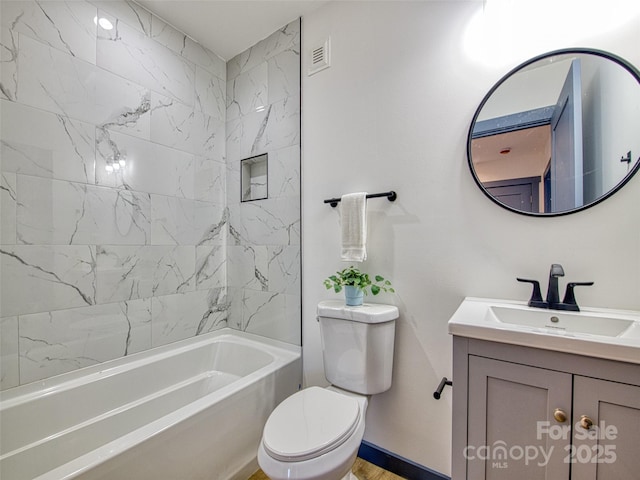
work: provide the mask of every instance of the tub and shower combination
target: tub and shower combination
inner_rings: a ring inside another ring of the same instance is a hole
[[[264,423],[275,406],[298,389],[301,376],[300,348],[226,328],[221,330],[12,389],[0,394],[0,477],[4,480],[57,480],[70,479],[95,480],[164,480],[245,479],[258,467],[255,458]]]

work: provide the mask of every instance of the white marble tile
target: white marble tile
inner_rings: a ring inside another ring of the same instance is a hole
[[[212,203],[157,195],[152,195],[152,223],[151,244],[156,245],[223,245],[225,240],[228,214],[224,207]]]
[[[151,125],[151,141],[184,151],[207,156],[221,161],[224,157],[225,145],[225,123],[221,120],[217,120],[205,113],[170,98],[161,96],[153,93],[152,98]]]
[[[81,61],[67,54],[49,47],[21,34],[19,38],[20,46],[18,53],[18,62],[20,66],[19,77],[19,91],[18,100],[22,103],[73,118],[94,123],[95,115],[93,109],[95,94],[95,81],[94,77],[96,70],[94,65]]]
[[[267,246],[268,264],[268,271],[267,275],[268,281],[268,291],[296,295],[300,295],[301,291],[301,262],[300,247],[297,245],[293,246]]]
[[[243,52],[227,62],[227,80],[233,79],[240,74],[253,68],[260,63],[289,49],[300,51],[300,24],[299,20],[294,20],[293,22],[275,32],[249,49]]]
[[[196,109],[210,115],[213,119],[224,123],[226,116],[226,82],[197,65],[195,80],[195,105]]]
[[[104,129],[96,129],[96,184],[149,193],[153,193],[184,198],[194,198],[195,189],[195,168],[197,159],[195,155],[177,150],[131,136]],[[124,159],[125,165],[117,171],[107,171],[105,166],[115,158]]]
[[[301,331],[300,320],[300,296],[286,295],[269,292],[259,292],[244,289],[243,294],[243,317],[242,330],[248,332],[290,343],[299,344]]]
[[[210,289],[181,294],[156,297],[152,297],[152,332],[153,346],[166,344],[225,327],[228,308],[224,289]]]
[[[148,299],[117,303],[20,316],[20,375],[21,383],[26,383],[141,351],[151,347],[151,301]]]
[[[150,109],[148,89],[140,86],[100,68],[42,44],[21,34],[18,58],[20,66],[18,101],[27,105],[96,125],[102,125],[121,130],[125,129],[134,135],[149,138],[149,118],[145,113]]]
[[[16,175],[12,173],[1,172],[0,177],[0,244],[7,245],[16,244],[17,239],[16,234],[16,202],[17,198],[16,187]]]
[[[174,98],[188,105],[194,105],[194,90],[195,68],[193,63],[184,59],[164,46],[116,19],[112,16],[110,20],[116,26],[110,31],[99,31],[97,46],[97,62],[98,66],[157,92]]]
[[[225,242],[228,219],[228,211],[224,206],[202,201],[194,201],[195,208],[194,210],[195,218],[194,222],[195,240],[195,245],[221,245]]]
[[[41,110],[3,100],[0,102],[1,134],[0,152],[2,156],[2,171],[84,183],[95,183],[95,129],[92,125]]]
[[[182,56],[211,73],[220,79],[226,82],[226,62],[214,52],[204,47],[187,36],[184,47],[181,52]]]
[[[12,317],[0,318],[0,390],[4,390],[19,385],[19,368],[18,345],[18,317],[14,316]]]
[[[281,101],[268,106],[264,111],[251,113],[238,119],[227,122],[227,158],[232,161],[291,146],[300,143],[300,110],[299,97],[289,97]]]
[[[150,38],[162,45],[170,49],[174,52],[182,56],[182,52],[185,46],[187,35],[168,24],[163,20],[153,14],[151,17],[151,29]]]
[[[207,157],[199,157],[196,159],[195,176],[194,195],[196,199],[223,205],[226,199],[226,166],[224,161],[219,161],[211,160]]]
[[[268,73],[268,63],[263,61],[250,70],[244,72],[233,79],[227,82],[227,118],[232,119],[245,116],[251,113],[260,112],[265,110],[269,104],[268,87],[269,80]]]
[[[250,142],[245,147],[251,146],[250,154],[256,154],[262,152],[275,150],[289,146],[300,144],[300,96],[290,97],[270,105],[267,110],[267,112],[260,122],[257,131],[248,131],[249,135],[245,138]],[[261,116],[260,112],[252,115]]]
[[[206,70],[221,79],[226,79],[226,62],[213,52],[209,50],[154,15],[152,18],[152,29],[151,38],[170,49],[181,56]]]
[[[241,160],[228,160],[226,167],[226,197],[227,205],[232,206],[238,206],[241,201],[241,177],[240,173],[241,165]]]
[[[222,288],[226,286],[227,282],[227,263],[226,250],[224,246],[198,246],[196,249],[196,289],[201,290],[205,289]]]
[[[277,199],[269,199],[243,203],[239,205],[229,207],[229,245],[248,245],[252,244],[265,245],[298,245],[300,241],[300,209],[299,202],[293,202],[285,197]]]
[[[12,101],[16,101],[17,93],[18,80],[17,73],[18,45],[18,34],[6,28],[2,27],[0,29],[0,98],[8,99]]]
[[[150,198],[148,194],[75,183],[18,175],[17,182],[18,195],[17,216],[17,230],[18,242],[35,245],[90,244],[147,244],[150,237]]]
[[[281,331],[282,335],[279,340],[296,345],[302,346],[302,326],[301,322],[302,316],[302,300],[300,295],[285,295],[285,320],[283,323]]]
[[[264,49],[265,53],[264,59],[269,59],[285,51],[291,50],[299,52],[300,50],[301,38],[301,27],[300,20],[296,19],[282,28],[278,30],[262,41],[265,45]]]
[[[227,323],[229,327],[242,330],[243,324],[243,300],[243,289],[238,287],[233,287],[229,286],[227,289],[227,294],[228,312]]]
[[[88,2],[99,8],[99,15],[102,16],[105,11],[141,33],[149,36],[151,32],[151,24],[152,14],[147,10],[143,8],[133,1],[127,0],[91,0]]]
[[[98,304],[185,292],[195,290],[196,278],[196,255],[194,246],[110,246],[97,245],[97,253],[96,276],[97,281],[96,298]]]
[[[100,128],[127,134],[149,141],[151,137],[151,92],[146,88],[116,77],[107,72],[99,71],[95,77],[95,123]]]
[[[226,154],[227,162],[233,164],[238,163],[238,170],[240,160],[249,156],[243,151],[242,142],[245,135],[244,133],[247,128],[245,127],[244,117],[239,117],[228,121],[227,119],[225,132],[226,138]],[[238,199],[240,194],[238,192]]]
[[[2,285],[0,292],[0,316],[10,316],[91,305],[95,304],[95,291],[96,287],[95,274],[96,253],[94,246],[59,246],[1,245],[0,250],[0,277]]]
[[[300,156],[300,145],[295,145],[286,148],[269,152],[268,162],[269,164],[268,177],[269,198],[288,197],[300,197],[300,173],[301,169]]]
[[[285,308],[285,296],[274,292],[259,292],[245,289],[243,292],[243,325],[242,330],[254,333],[258,333],[258,331],[267,331],[271,328],[277,328],[278,323],[282,319]]]
[[[297,96],[300,94],[300,52],[292,48],[272,57],[267,61],[268,69],[268,103],[272,104],[285,98]]]
[[[97,8],[86,1],[43,1],[21,0],[19,1],[4,1],[0,2],[2,26],[31,37],[40,42],[84,61],[95,64],[96,54],[96,24],[93,19],[97,14]]]
[[[227,280],[228,286],[233,287],[246,288],[261,291],[267,291],[269,282],[269,268],[268,247],[259,245],[245,245],[243,246],[227,246],[228,267]]]

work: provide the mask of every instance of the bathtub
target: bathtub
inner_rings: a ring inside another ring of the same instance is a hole
[[[301,373],[300,348],[226,328],[221,330],[5,391],[0,394],[0,479],[5,480],[61,480],[65,479],[156,480],[245,479],[257,468],[256,455],[264,423],[275,406],[299,388]]]

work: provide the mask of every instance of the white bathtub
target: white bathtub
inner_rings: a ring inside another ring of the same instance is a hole
[[[221,330],[9,390],[0,394],[0,479],[5,480],[61,480],[66,479],[157,480],[245,479],[258,467],[255,458],[264,423],[275,406],[298,389],[301,376],[300,348],[226,328]]]

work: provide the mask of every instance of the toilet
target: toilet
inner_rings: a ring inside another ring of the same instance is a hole
[[[316,309],[320,327],[325,375],[331,386],[325,388],[311,387],[299,391],[286,399],[276,407],[266,422],[258,451],[258,463],[265,474],[272,480],[333,480],[354,478],[350,472],[364,434],[368,396],[389,390],[391,384],[395,328],[395,322],[399,314],[397,307],[379,304],[366,304],[354,307],[346,306],[341,300],[321,301]]]

